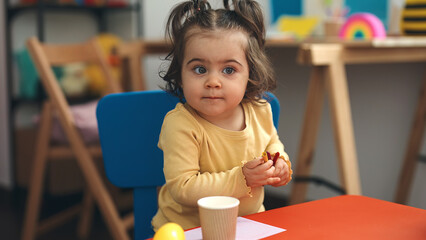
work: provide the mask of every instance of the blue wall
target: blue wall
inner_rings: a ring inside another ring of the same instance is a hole
[[[350,10],[349,13],[350,14],[357,12],[368,12],[373,14],[377,16],[383,23],[387,28],[388,22],[388,0],[345,0],[345,5],[349,7]]]
[[[384,24],[386,27],[388,24],[388,15],[387,17],[388,9],[388,0],[344,0],[345,4],[350,10],[349,15],[356,12],[369,12],[377,16]],[[311,0],[270,0],[271,12],[271,22],[274,23],[278,19],[280,15],[303,15],[303,3],[305,2],[307,3]]]
[[[282,15],[301,15],[303,10],[302,7],[302,0],[270,0],[271,12],[271,22],[273,23]]]

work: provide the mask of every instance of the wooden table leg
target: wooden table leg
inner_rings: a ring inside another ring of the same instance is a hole
[[[346,191],[346,194],[361,195],[361,188],[355,144],[349,97],[348,89],[345,71],[344,63],[340,61],[333,61],[326,70],[327,78],[326,83],[329,95],[329,101],[331,109],[332,119],[337,153],[340,171],[339,170],[341,182]]]
[[[414,118],[408,143],[402,167],[399,178],[398,185],[394,201],[402,204],[406,204],[411,187],[420,150],[423,138],[425,128],[426,112],[426,76],[425,76],[420,96],[418,101],[417,108]]]
[[[320,120],[324,100],[325,84],[325,80],[324,73],[325,67],[321,66],[314,66],[311,76],[308,92],[303,125],[301,139],[299,144],[299,148],[294,171],[294,176],[304,177],[309,175],[311,170],[312,162]],[[296,204],[304,201],[308,187],[306,182],[298,182],[294,181],[290,199],[290,204]]]

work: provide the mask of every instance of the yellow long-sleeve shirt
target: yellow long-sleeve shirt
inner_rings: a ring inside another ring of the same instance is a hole
[[[216,195],[231,196],[240,199],[239,216],[260,212],[264,210],[263,202],[264,198],[264,187],[249,188],[246,184],[245,178],[242,172],[242,164],[260,156],[263,151],[284,153],[284,147],[280,140],[273,124],[271,108],[269,104],[247,103],[242,104],[244,111],[246,127],[241,131],[233,131],[224,129],[214,125],[202,118],[187,104],[178,103],[174,110],[170,111],[165,117],[160,134],[158,146],[164,151],[164,171],[166,183],[161,189],[158,197],[159,209],[152,222],[155,231],[164,224],[168,222],[176,222],[185,229],[196,227],[200,225],[197,204],[197,200],[203,197]]]

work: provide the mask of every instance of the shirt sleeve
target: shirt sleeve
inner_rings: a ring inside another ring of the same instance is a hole
[[[169,114],[164,121],[159,142],[159,147],[163,150],[164,158],[164,172],[168,191],[174,200],[178,203],[187,206],[197,206],[197,200],[205,196],[220,195],[233,196],[237,198],[248,196],[250,190],[247,186],[242,170],[242,166],[237,166],[229,170],[221,172],[207,172],[201,173],[199,164],[200,152],[200,142],[202,138],[202,132],[194,119],[185,118],[182,114]]]

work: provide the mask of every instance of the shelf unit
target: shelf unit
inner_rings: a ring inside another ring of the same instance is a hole
[[[87,12],[94,16],[98,25],[98,32],[103,32],[107,31],[106,16],[109,12],[122,11],[136,12],[138,21],[141,19],[141,0],[137,0],[136,2],[123,7],[95,6],[84,6],[74,5],[58,4],[46,3],[42,0],[39,0],[36,4],[28,5],[20,5],[10,6],[10,0],[6,0],[6,27],[7,45],[6,47],[8,52],[7,55],[8,59],[12,59],[12,45],[11,38],[12,34],[11,23],[16,16],[24,12],[31,11],[36,11],[36,26],[38,39],[42,42],[45,40],[45,13],[50,12]],[[8,61],[8,66],[9,74],[8,79],[13,79],[11,68],[11,61]],[[137,33],[140,37],[142,32],[141,24],[137,24]],[[9,84],[10,93],[12,93],[12,84]]]
[[[23,99],[14,96],[13,82],[16,78],[13,76],[12,65],[13,59],[12,52],[13,46],[11,38],[12,38],[12,33],[11,22],[18,16],[27,12],[32,11],[36,13],[36,35],[42,43],[45,39],[45,14],[51,12],[58,12],[77,13],[84,12],[88,13],[94,17],[97,24],[98,32],[106,32],[108,29],[106,18],[107,14],[120,11],[135,12],[137,19],[136,23],[138,36],[142,36],[142,24],[140,24],[141,16],[141,0],[130,1],[130,3],[126,6],[121,7],[109,6],[86,6],[63,4],[48,3],[43,0],[38,0],[35,4],[17,5],[11,5],[11,0],[6,0],[4,4],[6,32],[7,66],[8,71],[7,82],[9,113],[9,131],[10,140],[12,165],[15,169],[16,167],[14,159],[15,138],[14,134],[15,124],[15,112],[19,104],[37,103],[41,104],[44,95],[39,92],[38,97],[34,100]]]
[[[140,2],[138,1],[135,3],[122,7],[96,6],[86,6],[72,5],[45,3],[43,1],[39,1],[35,4],[31,5],[24,5],[10,6],[9,1],[11,0],[7,0],[7,22],[10,23],[13,18],[18,14],[24,11],[28,10],[32,10],[37,12],[37,36],[40,41],[44,41],[44,35],[45,31],[44,26],[44,16],[45,12],[50,11],[55,11],[80,12],[82,11],[89,12],[95,16],[96,16],[98,24],[98,32],[107,31],[106,21],[105,17],[108,12],[115,11],[135,11],[138,15],[138,19],[140,19]],[[138,35],[140,35],[142,30],[138,26]],[[10,26],[7,32],[10,33]]]

